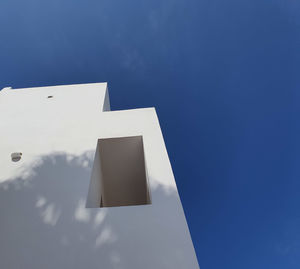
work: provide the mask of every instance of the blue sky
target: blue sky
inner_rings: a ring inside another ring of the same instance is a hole
[[[109,85],[112,109],[122,109],[152,106],[156,107],[201,269],[300,268],[300,150],[299,146],[300,128],[299,122],[300,80],[300,2],[296,0],[136,0],[128,1],[118,0],[0,0],[0,87],[24,87],[108,81]]]

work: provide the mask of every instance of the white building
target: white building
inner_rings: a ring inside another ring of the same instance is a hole
[[[119,268],[126,269],[195,269],[199,268],[159,124],[155,109],[151,108],[117,111],[110,111],[109,97],[106,83],[89,84],[19,89],[4,88],[0,93],[0,269],[92,269],[96,268],[107,269]]]

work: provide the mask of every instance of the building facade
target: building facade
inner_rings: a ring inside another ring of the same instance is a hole
[[[109,95],[106,83],[86,84],[19,89],[4,88],[0,93],[0,268],[10,269],[68,269],[98,268],[109,269],[195,269],[199,268],[193,245],[185,218],[155,109],[151,108],[116,111],[110,111]]]

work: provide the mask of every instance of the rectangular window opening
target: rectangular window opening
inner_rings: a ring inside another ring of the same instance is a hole
[[[87,207],[114,207],[119,206],[142,205],[151,204],[144,154],[143,140],[143,136],[135,136],[131,137],[126,137],[99,139],[97,146],[93,168],[87,202]]]

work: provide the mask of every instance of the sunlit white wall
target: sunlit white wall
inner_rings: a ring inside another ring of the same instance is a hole
[[[23,89],[5,89],[0,92],[0,128],[1,132],[0,147],[0,214],[1,221],[0,226],[0,268],[128,268],[132,269],[149,268],[198,268],[197,261],[162,135],[156,113],[154,108],[119,111],[109,111],[109,101],[106,83],[87,84]],[[85,208],[98,138],[117,137],[143,135],[145,158],[152,204],[148,205],[108,208]],[[17,162],[11,162],[11,152],[23,152],[22,159]]]

